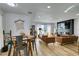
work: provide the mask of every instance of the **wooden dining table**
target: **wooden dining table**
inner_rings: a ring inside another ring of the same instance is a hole
[[[33,44],[31,44],[34,37],[35,36],[28,35],[30,36],[27,36],[23,37],[23,42],[27,42],[28,48],[28,54],[32,56],[33,56],[32,45]],[[17,48],[16,43],[16,36],[12,36],[13,44],[14,52],[13,50],[13,55],[15,55],[16,51],[16,46]]]

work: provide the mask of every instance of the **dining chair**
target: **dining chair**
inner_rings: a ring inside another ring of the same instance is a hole
[[[12,52],[12,47],[13,43],[12,38],[12,31],[10,30],[9,36],[11,37],[8,37],[9,41],[8,42],[8,56],[10,56]]]
[[[20,50],[24,50],[24,56],[28,56],[27,49],[27,43],[24,43],[23,40],[23,36],[16,36],[16,54],[17,56],[20,52]]]

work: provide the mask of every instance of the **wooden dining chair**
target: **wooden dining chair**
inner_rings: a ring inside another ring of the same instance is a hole
[[[12,47],[13,43],[12,38],[12,31],[10,29],[10,35],[9,33],[10,37],[8,37],[9,41],[8,42],[8,56],[10,56],[12,52]]]
[[[20,52],[20,50],[24,50],[24,56],[28,56],[27,49],[27,43],[24,43],[23,40],[23,36],[16,36],[16,49],[15,47],[16,51],[16,55],[18,55]]]

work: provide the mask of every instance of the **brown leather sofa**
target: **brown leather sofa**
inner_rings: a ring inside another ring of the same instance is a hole
[[[42,40],[47,44],[50,43],[54,43],[55,41],[55,37],[51,36],[51,37],[46,36],[48,35],[43,35],[41,39]]]
[[[66,36],[58,36],[55,38],[56,42],[62,43],[61,44],[61,45],[69,43],[72,43],[77,42],[78,38],[78,36],[70,35]]]

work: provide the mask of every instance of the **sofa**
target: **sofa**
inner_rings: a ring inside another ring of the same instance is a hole
[[[78,38],[78,36],[73,35],[70,35],[66,36],[59,36],[55,37],[55,41],[61,43],[61,45],[69,43],[72,43],[77,42]]]
[[[55,43],[55,36],[50,36],[50,37],[46,35],[44,35],[41,37],[41,41],[42,39],[46,44],[51,43]]]

